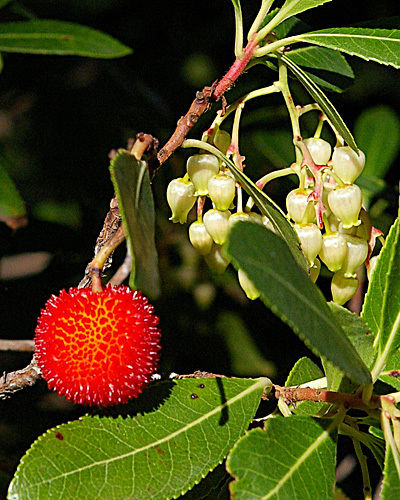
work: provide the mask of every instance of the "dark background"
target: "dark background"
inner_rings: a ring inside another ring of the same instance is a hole
[[[141,131],[151,133],[164,143],[172,133],[178,118],[187,111],[196,91],[223,75],[233,61],[234,24],[233,9],[229,0],[202,1],[136,2],[120,0],[28,0],[11,4],[0,11],[0,22],[38,17],[74,21],[106,32],[134,49],[133,54],[122,59],[110,60],[13,54],[4,54],[4,68],[0,78],[0,150],[7,167],[27,205],[29,225],[15,233],[4,224],[0,224],[0,258],[27,252],[49,252],[51,262],[39,275],[0,280],[0,334],[2,338],[32,339],[39,311],[51,294],[78,284],[89,261],[113,192],[108,172],[108,154],[110,150],[125,146],[128,139]],[[257,376],[263,373],[273,376],[274,383],[283,383],[294,362],[302,355],[310,355],[298,338],[258,301],[249,303],[238,286],[233,268],[221,277],[213,277],[187,243],[187,226],[172,225],[165,197],[166,186],[171,179],[183,174],[187,151],[180,151],[159,170],[153,184],[158,217],[157,232],[163,295],[154,303],[164,336],[160,372],[190,373],[197,369],[229,375]],[[34,439],[48,428],[76,417],[84,412],[47,391],[43,382],[0,403],[0,455],[4,456],[4,471],[11,471]],[[268,169],[286,166],[294,151],[280,137],[289,123],[279,95],[248,104],[243,121],[241,153],[246,155],[247,172],[254,180]],[[356,75],[355,83],[346,93],[329,95],[350,128],[363,108],[386,103],[398,112],[400,108],[399,76],[394,69],[348,57]],[[346,1],[336,0],[299,16],[314,28],[349,25],[397,14],[390,1]],[[228,102],[248,91],[272,84],[277,74],[262,67],[250,70],[227,95]],[[30,362],[30,354],[0,353],[1,371],[11,371],[22,368]],[[276,146],[269,158],[255,143],[260,130],[276,131]],[[243,1],[244,26],[249,27],[259,7],[259,0]],[[269,193],[282,204],[289,184],[277,182]],[[215,115],[211,110],[190,134],[198,139]],[[299,86],[293,85],[294,98],[300,103],[311,102]],[[389,184],[397,184],[398,174],[395,166],[388,175]],[[388,211],[395,213],[394,203],[390,200]],[[123,250],[116,254],[117,264],[123,257]]]

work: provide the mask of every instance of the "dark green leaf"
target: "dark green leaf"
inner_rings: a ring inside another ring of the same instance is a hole
[[[393,224],[386,240],[385,245],[380,253],[376,267],[372,275],[368,291],[366,295],[362,314],[363,318],[368,324],[375,335],[378,348],[378,356],[377,365],[380,369],[376,368],[375,376],[379,376],[381,371],[384,367],[392,354],[397,351],[400,346],[400,261],[399,257],[400,251],[400,220],[396,219],[395,223]]]
[[[77,421],[62,425],[50,430],[38,439],[22,460],[10,487],[8,500],[65,500],[69,498],[84,500],[99,498],[110,500],[132,499],[139,500],[175,498],[191,488],[220,463],[237,440],[244,432],[252,419],[259,404],[263,389],[270,384],[268,379],[251,380],[247,379],[201,378],[162,383],[163,396],[156,411],[127,418],[102,418],[86,416]],[[159,391],[160,387],[149,388]]]
[[[293,386],[298,386],[320,378],[324,376],[320,368],[307,357],[303,357],[297,361],[289,374],[285,384],[286,387]],[[314,416],[324,405],[324,403],[316,403],[309,401],[299,401],[295,407],[291,408],[292,412],[297,415]]]
[[[67,22],[48,20],[36,20],[32,21],[0,24],[0,51],[41,54],[68,55],[75,55],[99,58],[112,58],[121,57],[130,54],[132,50],[110,36],[91,28]]]
[[[155,212],[149,174],[146,162],[138,160],[127,151],[120,150],[111,161],[110,170],[115,191],[117,196],[125,230],[133,259],[130,283],[131,288],[137,288],[143,291],[145,295],[154,299],[160,294],[158,263],[158,257],[155,245]]]
[[[389,444],[387,444],[385,458],[385,464],[383,472],[383,480],[381,498],[383,500],[398,500],[400,497],[400,474],[396,467],[395,461],[393,456],[393,452]]]
[[[267,419],[264,431],[259,428],[252,430],[241,439],[230,454],[227,461],[228,470],[236,480],[230,485],[234,500],[280,500],[284,499],[297,500],[328,500],[333,498],[335,481],[336,425],[329,421],[314,420],[310,417],[294,416],[285,418],[279,417]],[[329,423],[330,427],[326,428]]]
[[[373,336],[368,326],[362,318],[341,306],[330,301],[328,304],[337,322],[342,328],[348,338],[367,367],[371,367],[374,359]],[[349,380],[337,367],[328,362],[324,362],[324,368],[327,378],[327,386],[328,390],[350,393],[354,392],[357,388],[354,383]]]
[[[13,0],[0,0],[0,8],[2,8],[6,5],[12,1]]]
[[[282,7],[268,24],[269,26],[269,31],[272,31],[279,24],[285,20],[300,13],[305,11],[319,6],[332,0],[286,0]]]
[[[303,41],[330,48],[366,59],[397,68],[400,68],[400,30],[393,29],[389,30],[381,29],[353,28],[330,28],[296,36],[296,41]]]
[[[0,163],[0,220],[14,219],[17,218],[24,217],[26,214],[25,204],[20,195],[14,183],[2,164]]]
[[[304,71],[286,56],[282,56],[282,59],[287,65],[290,70],[303,85],[312,97],[320,106],[322,110],[334,127],[339,133],[350,147],[356,151],[359,151],[353,137],[334,106],[322,91],[304,72]]]
[[[235,266],[244,270],[261,294],[262,299],[267,306],[293,329],[315,353],[329,360],[353,380],[361,384],[370,384],[370,376],[369,371],[336,321],[319,289],[310,279],[304,270],[298,266],[284,240],[261,225],[249,222],[239,222],[234,225],[230,233],[227,250]]]

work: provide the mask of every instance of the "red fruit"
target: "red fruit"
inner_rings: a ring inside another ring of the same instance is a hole
[[[153,313],[153,307],[138,289],[134,291],[125,286],[108,287],[100,293],[96,293],[89,289],[70,288],[69,292],[62,290],[58,296],[53,295],[47,302],[38,320],[35,338],[35,357],[48,386],[75,403],[104,406],[127,402],[131,398],[138,396],[157,367],[160,335],[160,331],[157,327],[159,319]]]

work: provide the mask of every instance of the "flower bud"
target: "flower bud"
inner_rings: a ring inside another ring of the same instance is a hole
[[[351,184],[354,182],[361,173],[365,164],[365,155],[360,149],[358,155],[350,146],[341,146],[335,148],[332,157],[332,162],[333,170],[344,183]]]
[[[316,225],[314,224],[298,225],[296,224],[293,226],[300,240],[302,249],[310,265],[313,266],[316,257],[321,250],[322,242],[322,236],[320,231]]]
[[[236,183],[234,179],[229,175],[223,173],[219,173],[209,179],[208,184],[208,192],[211,199],[216,209],[223,211],[228,210],[232,203],[236,193]]]
[[[328,202],[331,210],[343,223],[343,227],[347,229],[353,226],[358,226],[361,222],[359,215],[362,204],[362,194],[360,188],[354,184],[339,186],[329,193],[328,198]]]
[[[322,139],[318,138],[308,138],[303,141],[306,145],[309,151],[314,162],[318,165],[326,165],[329,160],[331,156],[331,145],[326,141]]]
[[[355,273],[358,267],[364,263],[367,257],[368,253],[368,243],[363,239],[356,236],[344,235],[347,245],[347,252],[340,271],[345,278],[354,277],[356,276]]]
[[[250,216],[248,213],[242,212],[237,212],[233,214],[232,214],[229,219],[229,229],[233,229],[232,228],[236,222],[241,221],[248,221],[250,220]]]
[[[310,268],[310,276],[311,280],[315,283],[318,278],[319,274],[320,274],[321,264],[320,260],[317,257],[314,261],[313,267],[312,265]]]
[[[232,214],[228,211],[220,211],[216,209],[211,209],[204,214],[203,217],[204,224],[209,234],[216,244],[222,245],[226,242],[229,232],[229,219]]]
[[[204,223],[196,221],[190,225],[189,230],[189,239],[194,248],[198,251],[200,255],[204,255],[208,254],[211,250],[213,243],[213,241],[206,229]]]
[[[295,223],[299,224],[304,223],[304,224],[313,222],[315,219],[315,210],[313,202],[308,202],[307,199],[311,191],[310,190],[306,191],[298,189],[294,189],[287,194],[286,201],[286,205],[288,213],[291,218]]]
[[[340,305],[344,304],[352,298],[356,292],[358,287],[358,277],[344,277],[341,272],[334,273],[331,283],[331,289],[333,301]]]
[[[222,153],[226,154],[227,151],[231,143],[231,137],[229,133],[227,131],[219,129],[216,133],[214,139],[214,144]]]
[[[339,233],[334,233],[330,234],[325,234],[322,239],[322,246],[320,251],[319,256],[324,263],[330,271],[335,272],[341,269],[344,260],[346,256],[347,250],[347,245],[345,236]]]
[[[251,300],[253,300],[257,299],[260,295],[260,293],[254,285],[252,281],[249,279],[247,274],[242,269],[238,269],[238,279],[241,287],[245,293],[247,297]]]
[[[215,155],[209,154],[197,154],[188,158],[186,167],[188,174],[196,189],[196,196],[203,196],[208,194],[208,180],[219,172],[219,159]]]
[[[214,244],[211,249],[210,253],[204,256],[206,262],[211,271],[217,274],[223,274],[229,264],[229,260],[223,253],[223,247],[219,245]]]
[[[195,188],[193,184],[181,178],[177,178],[170,182],[167,188],[167,200],[172,212],[172,217],[170,218],[174,223],[178,222],[184,224],[187,220],[187,215],[196,202],[195,192]]]

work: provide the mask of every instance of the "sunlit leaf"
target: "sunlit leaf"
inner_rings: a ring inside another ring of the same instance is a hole
[[[387,30],[383,29],[351,28],[330,28],[296,36],[297,41],[302,41],[319,45],[360,57],[366,60],[371,60],[383,64],[392,66],[396,68],[400,68],[400,30],[396,29]]]
[[[252,430],[241,439],[230,454],[227,461],[228,470],[236,480],[230,485],[234,500],[280,500],[284,499],[299,500],[325,500],[333,498],[335,480],[336,438],[336,425],[329,421],[315,420],[310,417],[293,416],[285,418],[277,417],[266,420],[265,430],[258,428]]]
[[[84,500],[99,498],[110,500],[132,499],[139,500],[175,498],[192,487],[221,462],[238,438],[243,434],[255,413],[265,386],[270,384],[269,379],[255,379],[199,378],[160,383],[148,390],[156,393],[158,408],[147,413],[125,418],[104,418],[86,416],[77,421],[62,425],[50,430],[38,439],[22,460],[10,487],[8,500],[65,500],[69,498]]]
[[[109,35],[91,28],[68,22],[49,20],[36,20],[30,21],[7,23],[0,24],[0,51],[11,52],[62,55],[75,55],[99,58],[112,58],[121,57],[130,54],[132,50]]]
[[[383,473],[383,479],[381,497],[382,500],[398,500],[400,497],[400,471],[397,469],[393,455],[393,452],[390,445],[387,443],[385,458],[385,463]]]
[[[332,0],[286,0],[281,8],[269,23],[267,23],[268,28],[267,31],[271,31],[279,24],[285,20],[300,13],[305,11],[319,6]]]
[[[237,222],[231,230],[228,242],[227,250],[235,266],[243,269],[259,291],[264,302],[271,310],[290,326],[315,353],[327,359],[342,370],[349,378],[361,384],[370,384],[370,376],[369,371],[336,321],[319,289],[296,263],[286,243],[280,237],[258,224],[247,222]]]
[[[130,283],[131,288],[137,288],[143,291],[145,295],[155,299],[160,293],[158,262],[158,256],[155,244],[155,212],[149,174],[146,162],[138,160],[127,151],[120,150],[111,161],[110,170],[114,187],[118,200],[124,226],[133,259]]]
[[[386,240],[385,245],[380,253],[365,299],[362,316],[368,324],[375,335],[378,348],[378,359],[377,363],[384,367],[390,357],[400,346],[400,261],[399,257],[400,251],[400,220],[396,219],[390,230],[389,234]]]
[[[295,386],[295,387],[320,378],[324,376],[319,367],[307,357],[303,357],[297,361],[290,372],[285,384],[286,387]],[[324,403],[316,403],[309,401],[301,401],[296,403],[295,407],[291,408],[292,412],[298,415],[314,416],[324,405]]]

